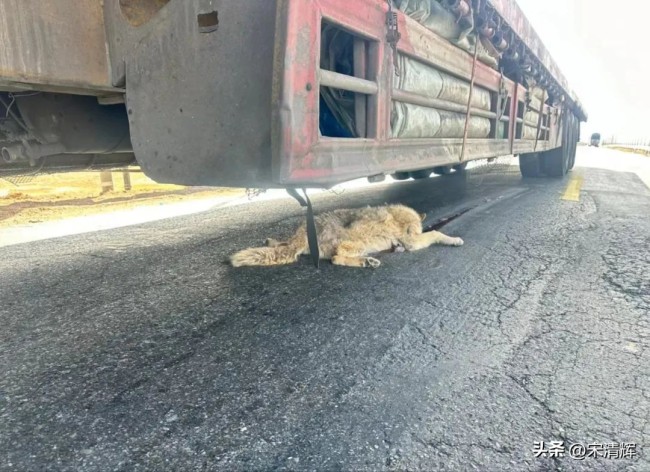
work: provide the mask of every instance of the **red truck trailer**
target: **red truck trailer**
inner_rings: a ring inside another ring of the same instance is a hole
[[[268,188],[326,187],[355,178],[387,175],[420,177],[462,169],[468,161],[517,154],[523,176],[563,176],[573,165],[580,123],[588,118],[575,94],[514,0],[61,0],[0,0],[2,51],[0,55],[0,175],[118,166],[136,162],[154,180],[179,184]]]

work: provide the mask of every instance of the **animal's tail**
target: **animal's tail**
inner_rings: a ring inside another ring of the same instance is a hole
[[[238,252],[230,257],[230,262],[234,267],[247,266],[265,266],[289,264],[296,262],[298,258],[306,249],[306,244],[295,244],[291,243],[286,245],[281,245],[274,247],[261,247],[249,248]]]

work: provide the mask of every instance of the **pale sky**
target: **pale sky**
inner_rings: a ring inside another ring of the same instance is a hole
[[[613,135],[627,139],[650,139],[650,122],[647,117],[650,112],[650,6],[643,0],[619,0],[606,2],[602,0],[517,0],[585,107],[589,116],[589,122],[582,125],[583,139],[594,131],[601,132],[605,139]]]

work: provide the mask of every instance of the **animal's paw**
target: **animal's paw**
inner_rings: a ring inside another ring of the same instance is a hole
[[[452,245],[457,246],[462,246],[464,243],[463,239],[462,239],[458,237],[452,239],[454,239]]]
[[[371,257],[366,257],[364,260],[364,267],[368,267],[375,268],[379,267],[381,263],[378,259]]]

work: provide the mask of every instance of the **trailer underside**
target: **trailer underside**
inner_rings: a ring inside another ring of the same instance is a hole
[[[54,10],[36,0],[27,0],[32,8],[18,7],[18,0],[0,0],[6,26],[20,24],[6,30],[8,53],[0,57],[0,109],[6,112],[0,127],[3,160],[0,173],[23,173],[78,166],[123,165],[136,159],[146,173],[158,181],[179,184],[260,187],[328,186],[355,178],[460,165],[467,161],[504,155],[539,153],[563,146],[565,124],[587,119],[583,109],[518,6],[511,0],[431,0],[426,15],[405,1],[361,0],[294,0],[231,2],[136,0],[105,2],[102,10],[96,0],[62,0]],[[78,25],[63,20],[73,9]],[[84,61],[73,54],[76,49],[85,50]]]

